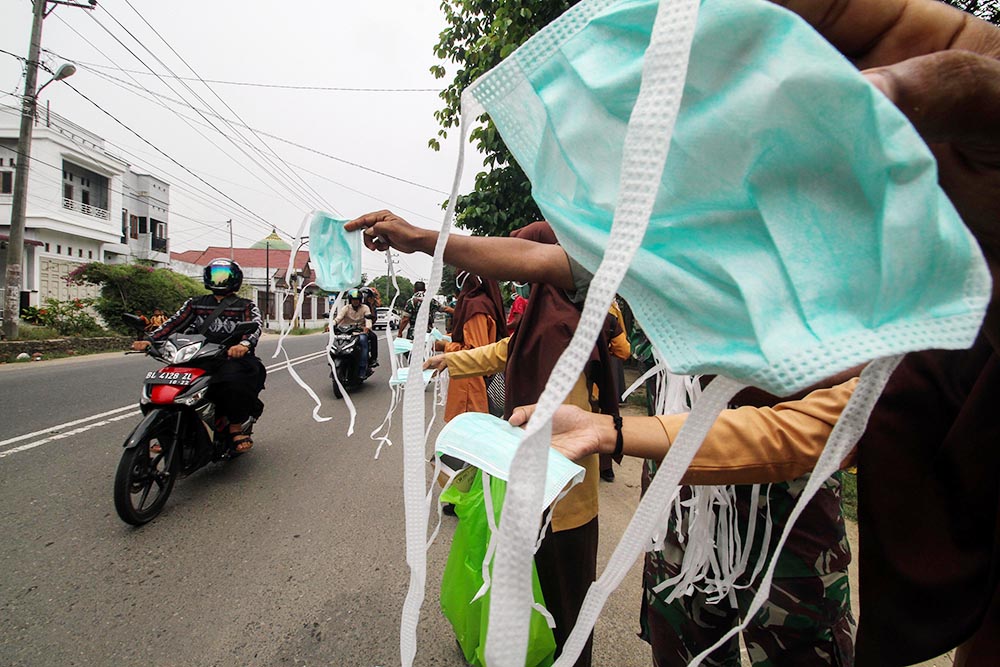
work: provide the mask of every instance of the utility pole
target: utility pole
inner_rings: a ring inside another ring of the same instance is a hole
[[[265,323],[265,331],[269,326],[270,294],[271,278],[269,264],[269,251],[270,243],[268,238],[265,242],[265,247],[266,253],[265,257],[266,265],[265,276],[266,280],[265,285],[265,311],[264,315]]]
[[[232,230],[232,218],[227,221],[229,227],[230,243],[230,259],[233,260],[234,258],[233,231]]]
[[[6,339],[16,339],[18,335],[18,326],[20,311],[20,296],[23,273],[22,269],[28,177],[32,137],[37,105],[37,96],[40,91],[36,89],[43,23],[48,3],[60,4],[93,10],[97,0],[91,0],[88,6],[62,0],[34,0],[32,27],[26,68],[21,120],[17,147],[10,227],[8,242],[4,290],[4,309],[3,332]],[[63,76],[71,75],[74,69]]]

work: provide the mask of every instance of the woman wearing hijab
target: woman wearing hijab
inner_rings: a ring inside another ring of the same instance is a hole
[[[502,371],[505,375],[505,418],[509,418],[515,407],[538,400],[555,365],[575,333],[581,313],[583,295],[542,283],[534,283],[523,315],[512,336],[489,346],[439,355],[428,360],[425,367],[439,369],[448,368],[452,379],[493,374]],[[586,470],[585,479],[570,490],[552,511],[551,524],[535,556],[535,564],[546,607],[557,622],[553,631],[558,656],[575,622],[588,588],[595,579],[598,541],[598,501],[599,463],[596,454],[578,461]],[[619,415],[609,354],[609,344],[602,332],[582,375],[566,399],[567,404],[591,410],[590,387],[597,385],[601,413]],[[513,232],[511,236],[541,244],[557,244],[556,236],[547,222],[536,222]],[[591,663],[592,635],[575,666],[588,667]]]
[[[456,277],[456,283],[460,290],[454,310],[450,342],[438,341],[446,352],[456,352],[489,345],[496,342],[503,336],[505,319],[500,290],[496,281],[482,278],[462,270]],[[456,416],[465,412],[489,412],[485,381],[481,376],[474,377],[452,378],[449,384],[444,419],[446,423]]]

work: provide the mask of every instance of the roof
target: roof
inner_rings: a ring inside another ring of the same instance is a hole
[[[243,268],[251,267],[262,268],[269,266],[273,269],[287,267],[291,250],[286,250],[259,248],[234,248],[232,252],[232,258]],[[230,258],[230,247],[211,246],[204,250],[191,250],[179,253],[170,252],[171,260],[204,266],[215,258]],[[304,269],[309,259],[309,252],[303,250],[295,254],[295,268],[300,271]]]
[[[252,249],[266,249],[268,244],[272,250],[278,249],[285,250],[290,250],[291,248],[290,244],[286,241],[279,237],[276,231],[272,231],[270,235],[259,241],[251,246]]]

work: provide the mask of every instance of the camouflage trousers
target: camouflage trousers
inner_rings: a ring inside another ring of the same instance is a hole
[[[742,632],[753,667],[854,666],[853,651],[855,623],[850,607],[848,573],[844,570],[811,577],[774,579],[769,598]],[[737,610],[726,599],[717,604],[709,604],[704,594],[697,592],[665,604],[662,595],[655,593],[645,585],[641,615],[642,637],[651,644],[654,667],[677,667],[688,664],[692,658],[712,645],[739,622],[743,610],[747,609],[756,591],[756,586],[737,591]],[[734,636],[701,663],[707,667],[741,667],[738,636]]]

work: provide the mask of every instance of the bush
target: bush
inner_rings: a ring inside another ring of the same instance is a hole
[[[68,282],[97,284],[101,287],[100,296],[95,300],[94,307],[110,328],[122,333],[131,334],[131,329],[123,323],[121,317],[123,313],[134,313],[139,310],[149,315],[158,307],[168,315],[179,309],[186,300],[206,293],[202,285],[188,277],[163,268],[155,268],[140,264],[116,264],[90,263],[73,270],[67,278]]]
[[[47,340],[61,337],[60,334],[54,329],[47,327],[38,325],[26,324],[22,323],[18,329],[18,339],[23,340]]]
[[[40,325],[54,331],[60,336],[99,336],[105,332],[86,308],[93,304],[91,299],[74,299],[69,301],[61,302],[53,298],[48,298],[42,307],[30,307],[22,310],[22,319],[31,324]]]

